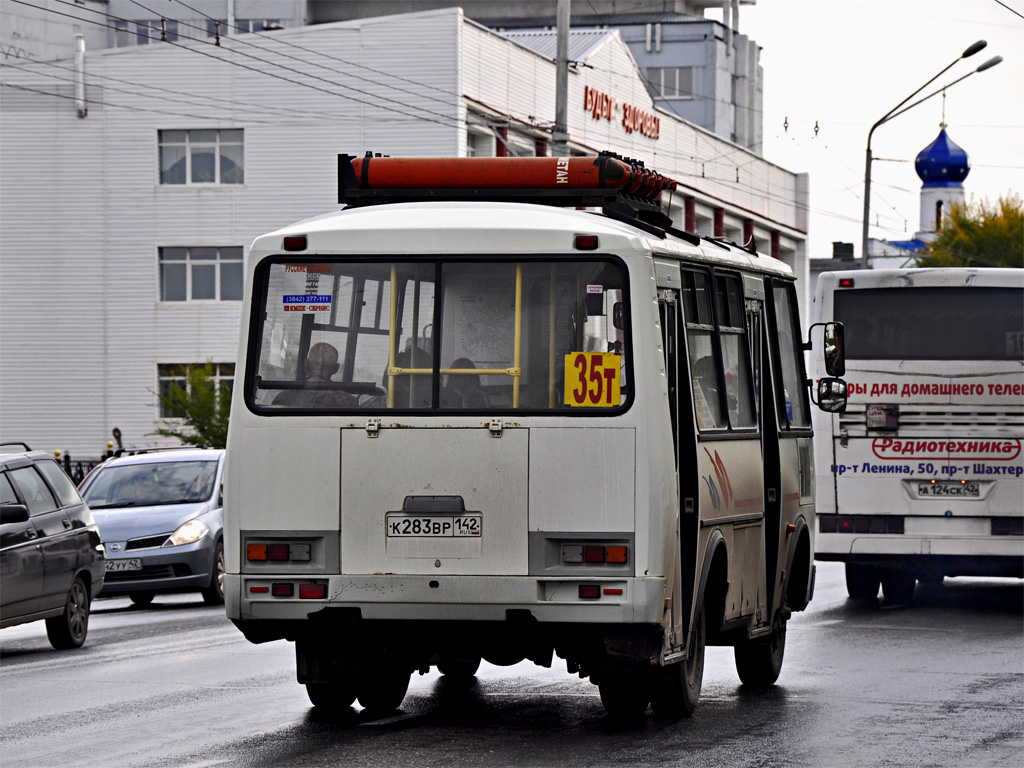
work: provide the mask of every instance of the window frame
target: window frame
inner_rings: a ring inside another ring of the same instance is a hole
[[[244,268],[245,250],[243,246],[158,246],[157,253],[158,283],[158,302],[163,305],[178,305],[199,303],[241,302],[244,292]],[[165,289],[165,266],[181,264],[185,266],[184,285],[185,298],[180,299],[167,299]],[[214,265],[214,296],[210,298],[195,298],[194,293],[194,267]],[[224,267],[233,264],[238,264],[238,286],[239,290],[237,298],[224,298]],[[213,259],[193,258],[193,251],[211,250],[215,251]],[[185,250],[184,259],[170,258],[165,259],[165,251]],[[224,251],[238,251],[238,258],[225,258]]]
[[[162,128],[157,130],[157,185],[162,188],[201,187],[241,187],[245,185],[245,170],[246,160],[244,128]],[[198,150],[213,147],[214,167],[214,179],[210,181],[193,181],[194,167],[194,156],[201,153]],[[164,166],[164,149],[173,147],[182,147],[184,164],[184,181],[178,182],[165,180],[165,176],[178,162],[172,163],[166,172]],[[240,174],[240,181],[223,181],[223,165],[224,151],[225,147],[240,147],[240,162],[236,164]],[[213,142],[200,141],[192,135],[207,132],[216,134]],[[237,132],[241,137],[239,141],[225,141],[222,135],[227,132]],[[167,134],[184,133],[184,141],[172,140]]]
[[[710,313],[711,324],[702,322],[694,323],[687,318],[686,279],[684,274],[681,281],[682,285],[681,293],[683,329],[687,346],[687,369],[690,375],[688,386],[690,390],[689,395],[696,415],[699,409],[694,399],[692,361],[690,349],[691,329],[710,334],[712,354],[715,366],[719,394],[718,401],[720,426],[700,427],[695,420],[698,440],[747,439],[760,435],[761,429],[758,417],[753,365],[750,355],[750,330],[747,325],[741,273],[700,264],[680,263],[681,273],[703,273],[708,294],[707,308]],[[748,426],[732,426],[728,411],[728,392],[725,373],[725,358],[723,344],[723,333],[739,338],[738,349],[746,365],[750,408],[755,422]],[[719,277],[734,280],[739,288],[741,322],[743,327],[722,325],[718,285]]]
[[[812,434],[813,429],[808,386],[808,379],[804,356],[804,345],[795,282],[772,277],[769,282],[771,301],[770,319],[771,327],[770,342],[771,352],[776,362],[773,378],[776,397],[775,407],[780,437],[806,437]],[[781,308],[776,301],[774,291],[778,288],[784,289],[789,297],[790,316],[789,321],[793,336],[793,357],[797,367],[796,372],[799,378],[799,401],[790,401],[795,406],[799,403],[806,421],[805,425],[794,425],[786,413],[785,398],[785,383],[782,370],[785,360],[782,349],[781,322]]]
[[[432,254],[427,257],[413,254],[319,254],[312,258],[279,253],[263,258],[254,271],[243,395],[247,409],[258,416],[285,417],[301,415],[335,416],[339,414],[395,417],[411,415],[444,416],[470,415],[476,411],[441,406],[425,408],[387,408],[362,406],[345,408],[315,409],[283,409],[256,402],[254,397],[263,337],[263,317],[267,305],[270,282],[267,275],[272,267],[278,265],[320,263],[351,263],[412,264],[434,267],[436,284],[443,285],[442,266],[461,263],[482,264],[584,263],[607,262],[616,266],[622,274],[621,298],[627,308],[631,305],[630,272],[625,261],[615,254],[594,252],[579,255],[547,254],[497,255],[493,254]],[[635,340],[631,324],[631,313],[627,310],[623,315],[623,334],[628,341],[623,363],[622,381],[628,384],[622,391],[620,405],[610,407],[560,407],[544,409],[521,407],[492,406],[485,413],[495,415],[508,413],[533,416],[562,416],[580,418],[619,416],[632,408],[637,386],[633,361]],[[433,300],[433,327],[443,328],[444,297],[435,294]],[[436,362],[443,340],[431,338],[431,354]],[[434,370],[431,379],[436,382],[441,376],[439,364],[431,364]],[[526,339],[523,343],[523,361],[527,358]]]
[[[209,364],[213,367],[213,375],[210,380],[213,384],[215,391],[219,392],[222,383],[227,385],[229,392],[233,392],[234,382],[237,377],[236,372],[236,362],[213,362],[194,363],[157,363],[156,386],[157,400],[156,407],[159,421],[181,421],[182,415],[164,413],[164,406],[160,399],[165,390],[165,384],[168,388],[172,383],[177,383],[188,391],[190,387],[188,380],[188,373],[192,367],[204,367]],[[180,369],[180,373],[173,373],[169,371],[173,368]],[[230,374],[222,370],[230,368]]]

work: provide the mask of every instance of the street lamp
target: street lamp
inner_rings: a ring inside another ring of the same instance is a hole
[[[987,61],[976,69],[909,105],[904,107],[909,101],[946,72],[962,59],[972,56],[987,46],[987,41],[979,40],[967,48],[959,57],[922,85],[872,125],[867,139],[862,240],[862,258],[865,269],[870,267],[868,255],[870,204],[870,189],[872,160],[871,141],[874,131],[883,124],[972,75],[990,68],[1002,61],[1002,56],[997,56]]]

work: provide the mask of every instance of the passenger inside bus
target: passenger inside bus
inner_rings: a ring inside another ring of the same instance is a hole
[[[345,408],[355,406],[357,401],[351,394],[335,389],[329,388],[332,383],[332,378],[340,368],[338,351],[331,343],[319,342],[311,346],[305,362],[305,377],[302,389],[283,391],[274,398],[273,404],[297,407],[328,408]]]
[[[476,374],[449,374],[442,395],[441,405],[447,407],[473,409],[487,408],[490,404],[482,390],[480,376]],[[474,363],[467,358],[458,358],[452,362],[450,368],[456,370],[475,369]]]

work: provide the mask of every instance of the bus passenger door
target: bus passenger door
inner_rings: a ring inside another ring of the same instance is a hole
[[[746,306],[751,359],[755,386],[755,401],[758,413],[758,424],[761,436],[764,494],[764,559],[767,620],[771,621],[778,582],[779,549],[781,533],[782,485],[778,426],[775,415],[772,355],[767,336],[764,332],[764,307],[763,298],[753,299],[747,298]],[[763,287],[759,295],[764,296]]]
[[[689,637],[698,564],[699,519],[697,514],[699,495],[699,479],[697,455],[697,444],[692,401],[689,390],[689,371],[684,328],[678,291],[668,289],[659,293],[659,307],[665,352],[670,414],[675,455],[679,505],[678,520],[680,587],[677,607],[674,599],[675,620],[673,624],[682,627],[682,637],[676,637],[676,645],[687,645]]]

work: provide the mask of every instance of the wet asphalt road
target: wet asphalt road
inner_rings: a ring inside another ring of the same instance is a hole
[[[701,702],[693,719],[618,725],[606,718],[595,686],[568,675],[559,661],[550,671],[527,663],[505,668],[483,665],[472,688],[452,687],[436,673],[414,677],[401,711],[385,719],[367,720],[355,706],[347,715],[332,718],[316,715],[294,677],[293,646],[283,642],[252,646],[215,609],[188,595],[160,598],[147,609],[134,608],[126,598],[97,601],[84,649],[59,653],[50,648],[41,622],[0,631],[0,764],[5,768],[280,766],[753,766],[1016,766],[1024,762],[1024,581],[948,579],[942,587],[919,587],[914,607],[895,607],[847,600],[841,566],[819,562],[816,596],[807,612],[795,615],[789,627],[785,664],[778,685],[763,692],[740,687],[729,649],[709,648]]]

